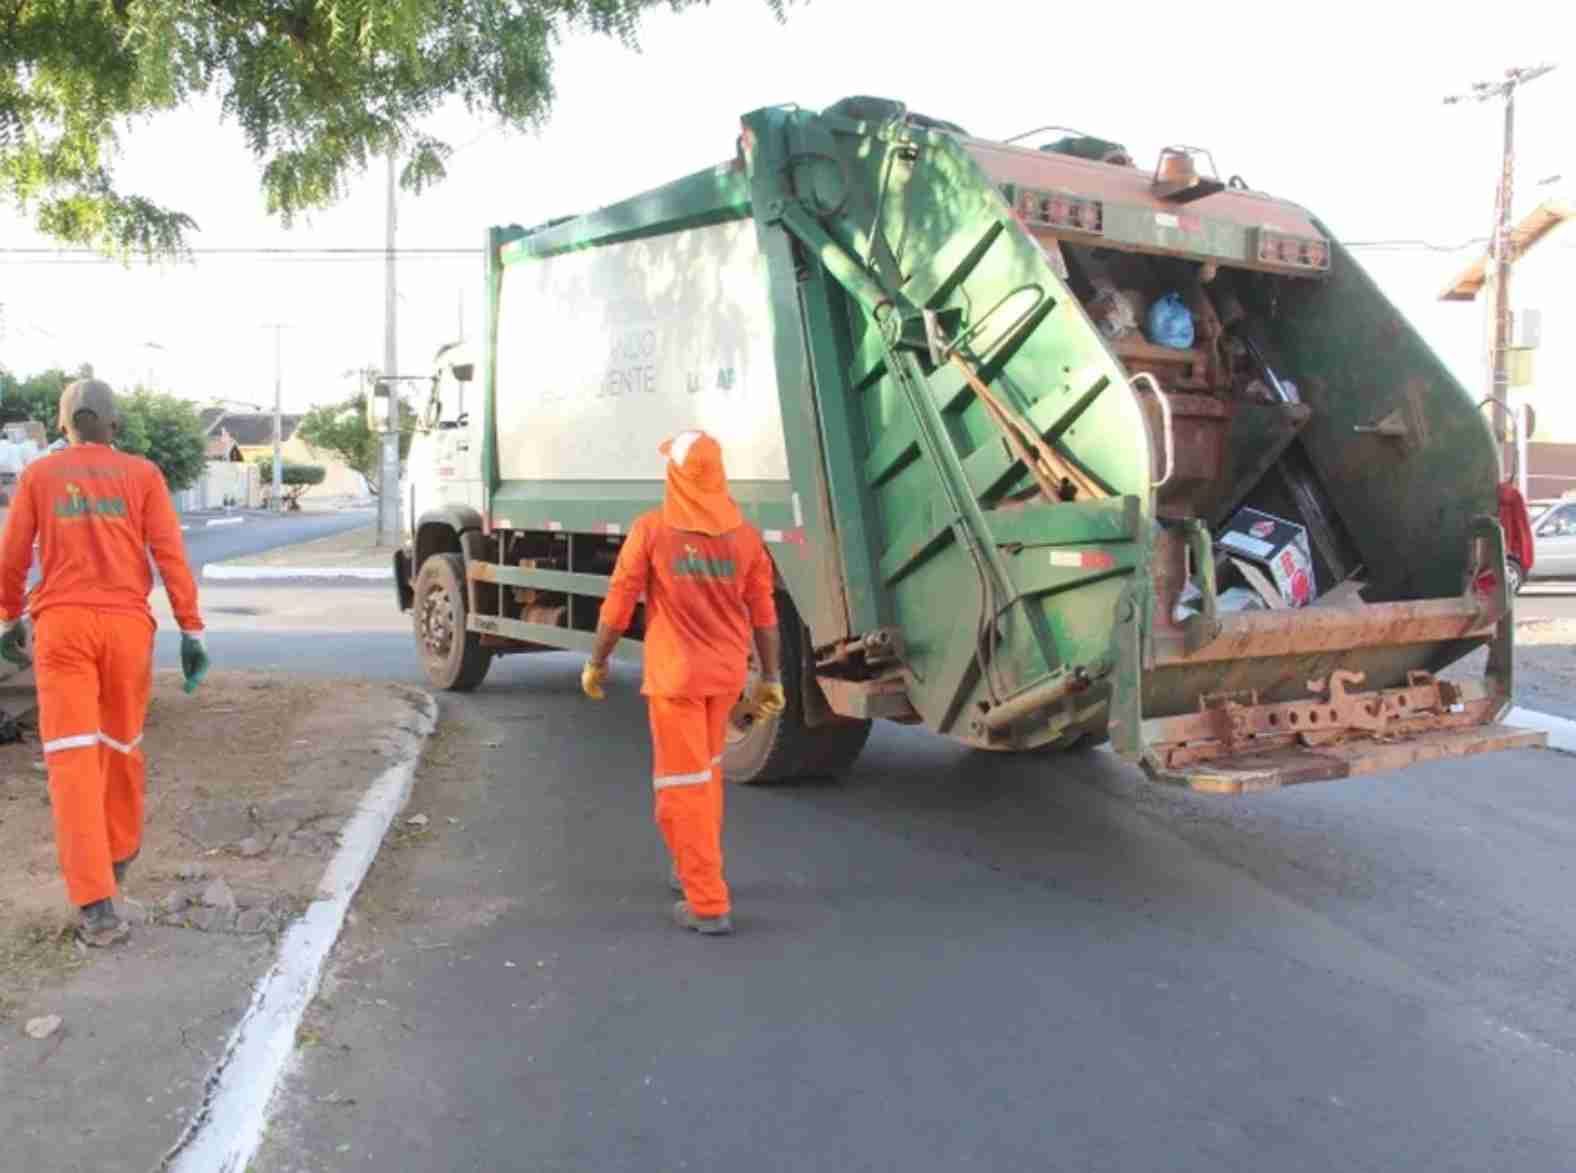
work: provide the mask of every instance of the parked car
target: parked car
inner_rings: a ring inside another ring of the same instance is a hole
[[[1527,578],[1534,579],[1576,577],[1576,499],[1565,499],[1530,501],[1528,506],[1534,534],[1534,565]]]

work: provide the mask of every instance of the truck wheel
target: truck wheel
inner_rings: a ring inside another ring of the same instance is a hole
[[[778,594],[777,604],[782,642],[782,672],[786,703],[785,711],[775,718],[759,719],[747,712],[742,701],[729,721],[722,765],[725,778],[732,783],[762,784],[808,777],[836,776],[847,770],[859,756],[870,733],[870,720],[841,720],[811,727],[805,724],[803,706],[804,665],[800,618],[786,595]],[[757,670],[752,657],[751,674],[744,698],[752,692]]]
[[[431,554],[422,564],[414,585],[413,623],[415,639],[426,677],[433,686],[450,691],[468,692],[475,689],[485,678],[492,659],[492,652],[480,644],[480,634],[466,630],[467,602],[464,557],[456,553]]]

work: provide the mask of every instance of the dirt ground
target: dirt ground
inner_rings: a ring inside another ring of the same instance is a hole
[[[260,553],[247,555],[217,564],[229,567],[240,566],[256,567],[370,568],[386,568],[390,563],[391,549],[376,545],[376,525],[369,524],[329,537],[282,547]]]
[[[394,686],[353,681],[289,681],[278,674],[216,673],[190,698],[182,693],[178,674],[158,675],[144,743],[149,765],[146,829],[142,852],[117,903],[134,924],[261,938],[276,934],[310,897],[341,827],[389,756]],[[0,749],[0,1022],[12,1016],[38,992],[97,960],[74,943],[70,934],[74,919],[57,863],[44,767],[35,735]]]

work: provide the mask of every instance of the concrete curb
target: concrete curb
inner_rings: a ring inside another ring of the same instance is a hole
[[[437,722],[437,704],[429,694],[414,693],[410,720],[400,716],[398,759],[371,783],[342,834],[341,845],[326,867],[314,901],[282,936],[275,964],[257,985],[250,1006],[234,1030],[217,1065],[208,1078],[203,1102],[184,1132],[156,1169],[172,1173],[235,1173],[246,1168],[262,1142],[270,1101],[295,1052],[297,1032],[304,1014],[317,993],[326,959],[341,931],[350,904],[394,820],[408,799],[421,753]]]
[[[211,580],[244,581],[344,578],[373,581],[387,581],[393,578],[393,567],[277,567],[215,564],[204,564],[202,578]]]

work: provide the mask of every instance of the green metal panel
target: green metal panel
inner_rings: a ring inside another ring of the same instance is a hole
[[[731,487],[747,519],[762,530],[783,534],[786,540],[770,543],[780,575],[818,639],[833,640],[849,634],[840,564],[821,553],[835,550],[823,494],[814,490],[820,479],[815,398],[803,392],[810,380],[804,368],[803,331],[798,327],[787,341],[776,339],[779,380],[783,393],[784,426],[789,448],[791,483],[732,482]],[[704,170],[587,215],[529,233],[514,232],[512,241],[497,251],[490,282],[493,339],[496,343],[496,297],[503,266],[536,263],[563,253],[684,231],[750,216],[750,181],[741,160]],[[659,481],[499,481],[495,428],[488,428],[489,517],[516,529],[561,528],[569,532],[598,533],[613,525],[627,531],[636,518],[661,504],[665,486]],[[773,275],[762,295],[797,297],[791,281],[780,291]]]
[[[627,530],[639,516],[661,505],[665,485],[659,481],[538,481],[512,480],[504,482],[494,490],[491,510],[494,524],[514,529],[560,529],[571,532],[604,533],[611,524]],[[788,532],[795,525],[789,485],[771,482],[733,482],[730,487],[746,518],[761,529]]]
[[[533,588],[548,591],[602,597],[607,595],[611,579],[605,576],[516,567],[483,562],[472,564],[468,569],[470,577],[507,586]]]
[[[498,484],[499,460],[497,447],[496,400],[496,363],[498,324],[498,298],[501,285],[502,251],[508,244],[524,235],[524,230],[517,227],[488,229],[485,248],[485,267],[486,343],[483,354],[484,426],[482,464],[483,486],[488,492]]]
[[[1349,252],[1337,244],[1327,282],[1286,282],[1275,305],[1261,299],[1268,339],[1314,413],[1300,439],[1338,513],[1344,517],[1372,580],[1386,599],[1454,596],[1461,590],[1472,524],[1477,517],[1497,517],[1498,465],[1490,429],[1468,393],[1393,306]],[[1396,437],[1355,430],[1376,424],[1394,412],[1405,423],[1406,436]]]
[[[832,502],[818,438],[819,428],[810,355],[812,346],[830,347],[829,339],[807,337],[801,306],[793,244],[783,232],[756,218],[758,240],[767,264],[767,294],[772,310],[774,354],[779,383],[779,395],[790,475],[798,495],[798,514],[793,520],[802,527],[808,558],[776,561],[796,606],[817,644],[831,643],[852,634],[843,584],[843,570],[831,519]]]
[[[1120,367],[1094,334],[1073,297],[978,166],[947,136],[890,124],[858,124],[786,110],[765,110],[745,117],[758,220],[795,239],[794,271],[804,302],[839,314],[841,332],[818,321],[802,344],[812,357],[823,428],[821,461],[831,500],[850,604],[866,596],[903,631],[911,701],[932,727],[980,741],[974,717],[986,708],[1076,666],[1110,677],[1118,670],[1113,620],[1148,557],[1150,456],[1144,420]],[[960,372],[948,364],[933,369],[911,335],[922,310],[937,311],[954,324],[960,350],[1001,397],[1113,494],[1107,501],[1024,506],[1008,499],[1030,481]],[[1065,712],[1045,715],[1012,732],[1013,744],[1038,744],[1065,732]],[[1096,568],[1069,566],[1059,543],[1105,558]],[[777,317],[780,344],[799,324],[785,298]],[[1087,707],[1078,716],[1099,728],[1107,714]],[[862,578],[871,548],[878,552],[868,584]]]
[[[593,649],[596,637],[594,632],[572,630],[567,628],[493,616],[472,614],[468,618],[467,626],[469,630],[553,648],[559,648],[590,653]],[[617,642],[612,657],[639,664],[643,658],[643,646],[640,641],[628,639]]]
[[[735,161],[699,171],[669,184],[594,212],[532,233],[506,246],[502,254],[503,263],[510,264],[525,260],[538,260],[578,249],[608,245],[647,236],[663,235],[750,216],[749,187],[741,165]]]

